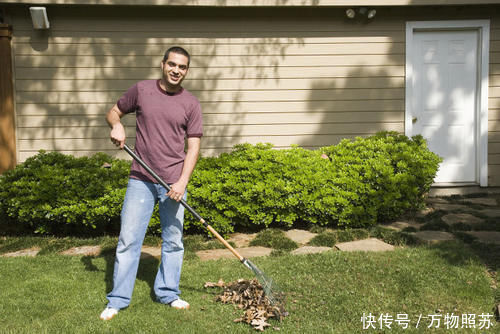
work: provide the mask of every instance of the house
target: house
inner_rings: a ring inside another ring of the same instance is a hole
[[[408,135],[423,134],[432,150],[445,158],[435,182],[445,185],[500,186],[500,0],[349,0],[88,0],[0,0],[0,103],[0,162],[2,171],[37,153],[41,149],[86,156],[99,151],[125,158],[125,154],[112,146],[104,116],[121,94],[137,80],[160,77],[160,59],[168,45],[182,45],[193,55],[190,73],[184,85],[201,100],[205,125],[202,155],[213,155],[230,150],[233,145],[245,142],[270,142],[280,149],[295,144],[309,148],[335,144],[343,138],[369,135],[382,130],[397,131]],[[49,25],[48,29],[35,29],[30,9],[34,6],[44,6]],[[125,117],[127,135],[132,138],[135,131],[133,117]]]

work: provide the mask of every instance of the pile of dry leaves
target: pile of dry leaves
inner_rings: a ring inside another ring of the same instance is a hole
[[[230,303],[235,305],[240,309],[246,310],[242,317],[234,320],[236,322],[245,322],[257,330],[262,331],[267,327],[272,326],[266,321],[270,318],[275,318],[281,321],[287,314],[284,310],[283,305],[271,305],[268,299],[265,295],[264,291],[257,279],[249,280],[240,279],[235,282],[226,283],[222,280],[216,283],[208,282],[204,284],[205,288],[213,288],[218,287],[223,288],[222,293],[216,297],[216,301],[224,303]]]

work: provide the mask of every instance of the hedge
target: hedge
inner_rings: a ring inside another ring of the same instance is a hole
[[[0,178],[0,228],[4,231],[10,233],[30,232],[39,234],[68,235],[82,234],[99,235],[106,233],[115,234],[119,229],[119,217],[122,203],[127,183],[130,166],[130,162],[114,159],[103,153],[99,153],[91,157],[76,158],[70,155],[65,155],[55,152],[48,153],[41,151],[37,155],[29,158],[14,169],[6,172]]]
[[[188,187],[188,201],[215,229],[224,234],[233,231],[235,227],[291,226],[301,223],[336,226],[363,227],[396,218],[406,211],[421,207],[436,174],[440,158],[428,150],[424,139],[420,136],[410,138],[394,132],[383,132],[370,137],[342,141],[338,144],[314,150],[307,150],[296,146],[289,149],[277,150],[270,144],[236,145],[231,152],[212,157],[200,158]],[[119,226],[119,216],[126,186],[130,162],[114,159],[101,153],[89,158],[76,158],[58,153],[41,152],[0,177],[0,217],[5,230],[46,234],[88,234],[117,233]],[[158,211],[155,210],[148,233],[159,233]],[[186,212],[185,229],[200,228],[199,223]]]
[[[270,144],[236,145],[231,153],[223,153],[218,157],[201,159],[189,185],[190,202],[218,231],[231,232],[237,226],[251,227],[255,225],[268,226],[272,224],[290,227],[297,223],[302,223],[337,226],[364,227],[397,218],[406,211],[422,207],[441,160],[438,156],[428,150],[425,140],[420,136],[410,138],[394,132],[383,132],[367,138],[345,139],[338,144],[312,151],[297,147],[277,151]],[[189,225],[195,223],[191,216],[186,218]]]

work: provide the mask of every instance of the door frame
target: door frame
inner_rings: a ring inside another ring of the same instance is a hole
[[[454,20],[448,21],[410,21],[406,23],[406,30],[405,93],[405,135],[412,136],[412,120],[414,107],[411,102],[413,91],[412,83],[413,79],[413,69],[411,61],[411,57],[413,54],[413,37],[415,32],[424,31],[428,32],[437,31],[456,31],[465,30],[478,32],[478,52],[480,53],[477,58],[478,66],[476,109],[475,119],[476,125],[476,158],[477,168],[476,181],[482,187],[487,187],[488,183],[488,120],[489,56],[490,20]]]

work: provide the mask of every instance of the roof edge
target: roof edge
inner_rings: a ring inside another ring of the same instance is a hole
[[[411,0],[337,0],[143,0],[139,1],[135,0],[0,0],[0,4],[25,4],[42,6],[43,5],[90,5],[109,6],[116,5],[139,6],[188,6],[227,7],[295,7],[318,6],[344,7],[367,6],[417,6],[440,5],[496,5],[500,4],[500,0]]]

